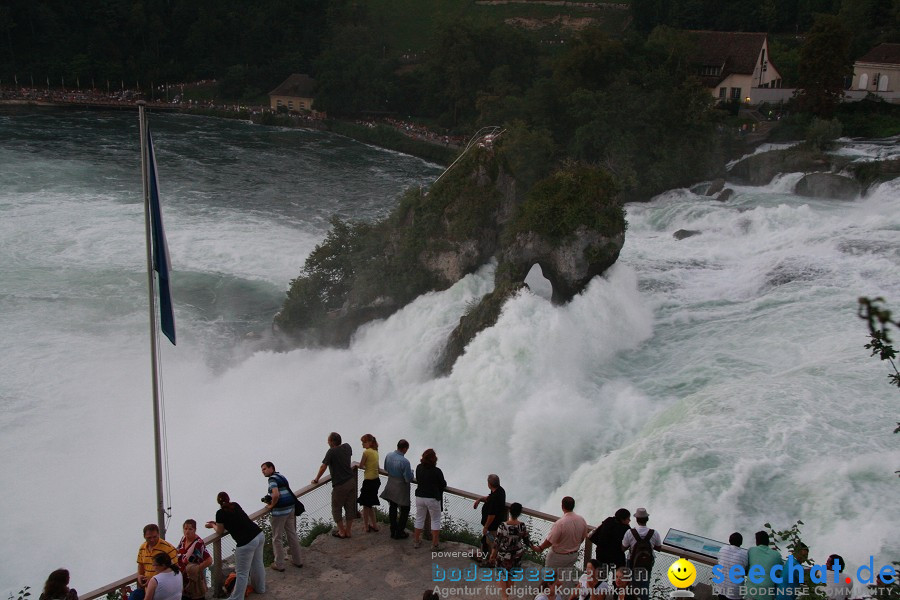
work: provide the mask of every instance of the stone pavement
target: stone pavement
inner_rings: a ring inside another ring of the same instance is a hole
[[[420,600],[425,589],[438,590],[442,598],[477,599],[500,598],[496,583],[482,580],[467,583],[464,579],[490,578],[497,570],[476,569],[472,556],[475,547],[455,542],[442,542],[442,550],[433,557],[429,540],[423,540],[422,548],[414,549],[412,535],[406,540],[392,540],[385,524],[378,533],[363,533],[358,520],[351,539],[340,539],[327,534],[318,536],[309,548],[302,548],[303,569],[298,569],[287,563],[284,573],[267,568],[267,590],[265,595],[250,595],[249,600],[321,600],[350,599],[381,600]],[[517,584],[519,595],[528,587],[536,589],[536,583],[521,582]],[[450,582],[451,569],[459,569],[459,581]],[[515,589],[512,597],[534,598],[536,592],[518,596]]]

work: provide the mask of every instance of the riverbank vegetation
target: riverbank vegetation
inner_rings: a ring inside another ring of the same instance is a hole
[[[770,32],[774,63],[784,66],[788,83],[806,81],[811,90],[791,112],[839,118],[845,135],[883,135],[900,131],[900,115],[872,104],[851,108],[833,105],[849,63],[876,42],[900,39],[900,25],[885,3],[874,0],[797,2],[758,0],[634,0],[630,2],[573,4],[442,2],[435,0],[315,0],[299,3],[280,0],[256,6],[240,0],[134,4],[129,0],[90,0],[76,6],[10,0],[0,14],[0,81],[33,85],[157,89],[168,82],[204,80],[204,93],[223,102],[258,101],[292,72],[310,73],[319,82],[315,108],[343,122],[331,126],[339,133],[446,164],[452,152],[438,144],[418,144],[385,127],[353,126],[352,121],[389,116],[427,124],[440,135],[467,135],[482,125],[519,126],[541,137],[554,163],[570,159],[604,166],[621,180],[624,200],[645,199],[664,190],[721,174],[723,158],[743,151],[732,116],[714,108],[690,61],[695,49],[683,29],[709,29]]]

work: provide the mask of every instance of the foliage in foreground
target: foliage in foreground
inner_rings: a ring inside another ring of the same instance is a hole
[[[859,300],[859,307],[858,311],[859,317],[867,321],[870,342],[864,346],[871,351],[871,356],[876,356],[883,361],[887,361],[893,372],[888,374],[889,384],[900,389],[900,372],[895,361],[897,357],[891,336],[893,329],[900,329],[900,320],[894,320],[891,310],[886,308],[884,298],[878,297],[872,299],[862,296]],[[899,421],[893,433],[900,433],[900,423]],[[896,472],[900,475],[900,471]]]
[[[25,586],[17,592],[17,594],[10,593],[7,600],[27,600],[31,595],[30,586]]]

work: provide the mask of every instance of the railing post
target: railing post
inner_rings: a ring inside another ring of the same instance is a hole
[[[223,582],[222,573],[222,559],[221,536],[213,541],[213,557],[212,574],[213,596],[219,598],[224,597],[222,593],[222,586]]]
[[[592,557],[592,551],[593,545],[590,539],[585,539],[584,544],[583,568],[583,572],[587,570],[587,565],[589,561]]]

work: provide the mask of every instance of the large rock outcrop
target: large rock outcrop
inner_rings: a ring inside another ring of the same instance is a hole
[[[826,172],[831,170],[832,164],[828,156],[820,152],[795,148],[776,150],[751,155],[734,164],[727,176],[728,181],[739,184],[756,186],[767,185],[778,173],[807,172]]]
[[[801,196],[819,198],[827,198],[849,200],[857,198],[862,191],[859,183],[854,179],[832,173],[811,173],[806,175],[798,181],[795,187],[795,193]]]
[[[467,312],[451,335],[436,371],[447,374],[469,341],[482,329],[495,324],[505,301],[523,287],[525,278],[532,266],[538,263],[553,287],[552,301],[564,304],[585,288],[591,279],[613,265],[624,243],[625,212],[615,198],[619,188],[611,174],[594,167],[572,163],[541,179],[528,190],[512,175],[501,144],[498,148],[474,148],[426,193],[416,188],[405,193],[389,219],[372,224],[334,222],[330,233],[308,258],[299,277],[292,282],[286,302],[274,322],[281,329],[308,344],[346,345],[360,324],[392,314],[425,292],[446,289],[491,260],[496,259],[495,289]]]
[[[850,170],[865,190],[874,185],[900,177],[900,158],[892,158],[886,160],[863,162],[854,164],[850,166]]]

